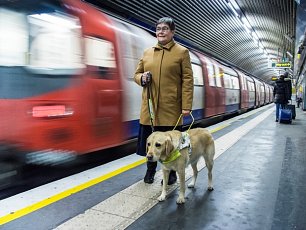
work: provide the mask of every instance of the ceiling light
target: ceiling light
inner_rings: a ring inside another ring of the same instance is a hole
[[[238,13],[235,9],[231,2],[232,1],[229,1],[227,2],[229,7],[234,14],[235,16],[239,18],[240,16]]]
[[[288,54],[292,59],[293,55],[288,51],[285,53]]]

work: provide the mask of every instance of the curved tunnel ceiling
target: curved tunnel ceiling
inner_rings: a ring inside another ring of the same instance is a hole
[[[176,25],[176,39],[181,39],[190,43],[191,45],[211,54],[218,58],[235,65],[249,73],[269,83],[272,76],[277,76],[280,72],[268,66],[268,59],[273,60],[285,58],[293,62],[293,57],[287,54],[287,51],[294,56],[295,49],[294,45],[296,4],[295,0],[236,0],[237,5],[236,8],[237,15],[231,10],[230,5],[231,0],[211,0],[191,1],[179,0],[175,1],[167,0],[87,0],[87,1],[100,7],[105,10],[112,12],[129,21],[134,21],[143,22],[146,28],[154,31],[154,27],[155,23],[160,17],[169,16],[175,19]],[[254,33],[248,33],[242,23],[246,19]],[[257,35],[262,46],[262,49],[255,42],[253,37]]]

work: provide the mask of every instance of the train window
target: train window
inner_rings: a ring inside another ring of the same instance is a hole
[[[216,86],[218,87],[222,87],[221,80],[222,73],[221,75],[220,70],[218,66],[215,66],[215,78]]]
[[[33,12],[36,10],[41,12],[40,14],[33,13],[27,8],[26,13],[22,13],[22,8],[18,7],[18,12],[12,10],[0,8],[0,44],[6,44],[0,46],[0,66],[20,66],[25,67],[31,73],[58,76],[77,74],[85,67],[82,61],[81,46],[81,28],[78,19],[72,16],[67,15],[53,10],[51,4],[47,14],[42,12],[41,5],[38,3],[33,6]]]
[[[27,20],[25,14],[19,13],[12,11],[0,8],[0,45],[0,66],[24,66],[27,64],[26,59],[26,54],[28,53],[29,35]]]
[[[230,75],[229,75],[225,73],[224,72],[223,78],[224,76],[224,87],[230,89],[232,88],[232,83],[230,77]]]
[[[243,90],[247,90],[248,88],[247,84],[248,86],[248,81],[246,76],[245,75],[241,75],[243,76],[242,79],[242,88]]]
[[[211,62],[208,62],[207,59],[206,59],[208,75],[209,85],[212,86],[216,86],[215,82],[214,71],[214,67]]]
[[[224,79],[224,87],[230,89],[239,89],[239,82],[238,77],[234,76],[224,73],[223,77]]]
[[[248,81],[248,90],[251,91],[255,91],[254,84],[252,82]]]
[[[43,74],[60,74],[67,75],[79,73],[80,70],[85,68],[83,61],[81,45],[82,40],[81,37],[81,28],[78,19],[73,17],[56,12],[57,13],[51,13],[33,14],[27,16],[29,24],[29,32],[30,38],[29,43],[30,45],[28,59],[29,64],[28,67],[32,72]]]
[[[231,75],[231,80],[233,87],[233,89],[239,89],[239,82],[238,77],[232,76]]]
[[[192,64],[193,75],[194,79],[194,85],[202,86],[204,85],[203,81],[203,77],[202,70],[201,66],[194,64]]]
[[[115,18],[111,18],[114,20],[114,30],[118,31],[119,36],[118,37],[118,46],[121,54],[120,59],[121,57],[121,63],[125,70],[123,73],[122,73],[125,79],[132,78],[133,78],[135,70],[140,59],[144,49],[142,45],[141,39],[145,39],[145,37],[141,36],[141,38],[137,35],[138,30],[134,28],[134,26],[126,24],[125,22],[121,22]]]
[[[114,73],[114,69],[116,68],[116,64],[114,51],[114,47],[112,43],[108,41],[99,38],[93,37],[85,37],[86,57],[86,63],[89,67],[88,68],[89,70],[98,72],[99,73],[99,77],[105,79],[112,79],[112,73]]]
[[[266,91],[264,89],[264,85],[260,85],[262,86],[260,87],[262,92]]]

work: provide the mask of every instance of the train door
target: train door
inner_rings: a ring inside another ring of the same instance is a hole
[[[264,104],[268,104],[269,103],[270,91],[269,86],[266,84],[264,84],[265,99]]]
[[[116,31],[118,48],[120,51],[119,56],[121,71],[121,78],[123,90],[123,115],[124,129],[126,134],[126,138],[129,139],[137,137],[139,128],[140,107],[142,96],[142,88],[136,84],[133,78],[136,69],[145,49],[154,46],[156,43],[156,39],[152,35],[145,31],[133,25],[126,23],[115,18],[112,18],[114,25],[114,30]]]
[[[224,72],[223,71],[223,76],[225,92],[225,103],[226,113],[231,113],[239,111],[241,102],[241,99],[239,81],[237,73],[230,68],[223,66],[222,68]]]
[[[112,26],[112,22],[106,15],[87,4],[79,1],[66,0],[67,8],[76,16],[80,19],[84,38],[84,43],[85,63],[87,66],[87,71],[85,81],[87,100],[84,105],[84,110],[88,110],[87,113],[88,117],[84,118],[84,122],[88,123],[90,127],[88,141],[92,149],[99,149],[118,144],[123,140],[122,131],[122,88],[120,79],[118,59],[118,50],[116,46],[116,36]]]
[[[248,109],[249,107],[249,93],[247,87],[247,79],[245,75],[241,72],[236,70],[239,74],[238,73],[239,78],[240,88],[241,96],[241,100],[240,107],[241,111],[244,111]]]
[[[260,100],[260,106],[264,105],[265,103],[265,88],[263,83],[261,81],[260,83],[260,95],[261,93]]]
[[[192,109],[193,109],[193,115],[195,120],[202,120],[204,117],[204,96],[205,94],[204,89],[204,85],[203,72],[202,65],[199,59],[194,53],[190,51],[189,53],[190,55],[194,81],[194,86],[193,99],[194,97]],[[191,117],[186,117],[185,119],[184,117],[184,125],[185,123],[189,124],[191,121]]]
[[[260,107],[260,95],[261,97],[260,90],[260,84],[258,80],[254,78],[255,88],[255,106],[256,108]]]
[[[223,78],[221,78],[221,74],[219,65],[215,62],[207,57],[203,55],[199,55],[200,58],[204,65],[204,76],[205,98],[205,117],[210,117],[223,114],[225,113],[225,90],[223,84]]]

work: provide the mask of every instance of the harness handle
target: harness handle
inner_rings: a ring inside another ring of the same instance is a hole
[[[187,131],[188,132],[192,126],[194,122],[194,118],[192,114],[192,110],[189,115],[192,117],[192,122],[189,127]],[[172,129],[175,130],[179,122],[183,115],[184,114],[180,114],[180,115],[176,124],[174,128]]]

